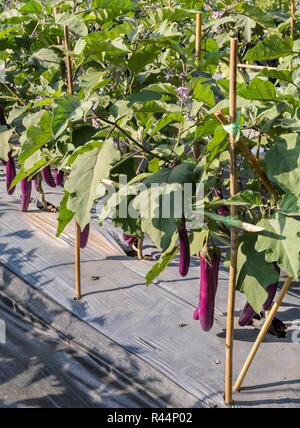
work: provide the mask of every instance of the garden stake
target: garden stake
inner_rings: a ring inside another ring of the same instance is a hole
[[[225,389],[225,400],[226,404],[232,404],[232,382],[233,378],[232,374],[233,370],[233,344],[234,322],[235,295],[236,289],[237,261],[237,252],[238,246],[237,237],[237,231],[235,228],[231,228],[231,253],[229,279],[228,301],[227,314],[226,343],[226,366]],[[230,46],[230,121],[232,124],[237,122],[236,100],[237,96],[236,92],[237,80],[237,50],[238,42],[236,38],[232,38]],[[229,137],[230,141],[230,196],[233,197],[237,191],[236,166],[236,133],[232,130]],[[235,206],[231,205],[230,210],[231,217],[236,217],[239,209]]]
[[[291,0],[290,8],[291,16],[291,39],[294,40],[294,35],[295,19],[295,0]]]
[[[81,283],[80,260],[80,236],[81,230],[76,220],[75,229],[75,299],[79,301],[82,297],[81,288]],[[64,26],[64,35],[65,41],[66,59],[67,73],[68,93],[73,96],[73,83],[72,66],[72,62],[70,52],[70,48],[69,33],[68,26]]]
[[[195,33],[195,51],[196,61],[201,60],[201,49],[202,29],[202,13],[198,13],[196,14]],[[201,154],[200,149],[200,142],[196,142],[194,145],[194,155],[196,160],[198,160],[199,159]]]
[[[257,352],[265,337],[275,317],[286,294],[287,293],[292,281],[292,277],[288,277],[285,282],[273,306],[270,310],[269,314],[266,319],[264,324],[254,344],[234,386],[235,391],[240,391],[241,386],[250,367],[255,357]]]
[[[57,36],[57,43],[58,45],[62,45],[63,41],[61,36]],[[59,12],[59,8],[57,6],[55,7],[54,8],[54,16],[56,19],[56,17]]]
[[[277,68],[275,67],[266,66],[262,66],[247,64],[242,64],[240,63],[236,66],[239,68],[254,70],[277,70]]]
[[[273,195],[276,203],[280,197],[277,191],[267,177],[265,173],[256,158],[246,144],[242,141],[242,137],[237,143],[239,149],[245,157],[252,165],[257,174],[267,191]],[[224,125],[228,125],[228,120],[221,110],[218,110],[214,112],[215,117]]]
[[[197,13],[196,15],[196,19],[195,38],[195,50],[196,58],[200,60],[201,60],[201,54],[202,56],[201,48],[202,30],[202,13]]]

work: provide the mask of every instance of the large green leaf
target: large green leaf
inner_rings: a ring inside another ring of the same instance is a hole
[[[39,121],[35,125],[31,125],[26,132],[26,141],[22,144],[21,149],[19,156],[19,163],[22,164],[31,156],[37,151],[43,147],[51,140],[52,136],[52,115],[49,111],[44,111],[40,117]]]
[[[43,48],[33,53],[30,58],[30,62],[34,64],[37,64],[41,66],[46,69],[48,69],[53,66],[54,67],[58,67],[61,62],[61,60],[54,50],[47,48]]]
[[[41,6],[40,2],[33,0],[29,0],[18,9],[19,11],[20,12],[25,15],[28,14],[41,14],[42,10],[42,6]]]
[[[257,224],[265,229],[265,231],[259,234],[257,242],[254,249],[259,252],[266,251],[265,257],[267,262],[277,262],[281,269],[296,280],[299,278],[300,268],[300,221],[284,215],[280,213],[278,213],[268,218],[262,220]]]
[[[282,190],[292,194],[298,194],[300,190],[300,136],[296,133],[288,134],[276,139],[272,148],[266,153],[265,160],[265,167],[268,178],[273,182],[280,186]]]
[[[110,80],[110,79],[106,77],[107,73],[106,71],[98,71],[97,69],[93,68],[89,68],[84,75],[80,77],[80,86],[84,89],[86,97],[87,96],[88,97],[92,94],[98,89],[104,86],[111,81]]]
[[[290,83],[294,83],[293,74],[293,72],[288,70],[271,70],[265,69],[261,71],[260,71],[258,75],[258,76],[267,77],[273,79],[278,79],[282,81]]]
[[[58,222],[57,232],[58,233],[55,235],[59,237],[64,230],[67,225],[71,222],[74,217],[74,212],[67,208],[68,201],[70,196],[68,192],[65,191],[64,194],[63,198],[60,203],[59,209]]]
[[[80,101],[78,97],[70,95],[66,95],[60,99],[56,101],[56,105],[53,111],[53,119],[52,126],[53,134],[56,139],[66,130],[71,119],[78,119],[82,117],[82,111],[80,108]]]
[[[152,241],[159,250],[166,251],[172,242],[172,238],[178,227],[178,223],[182,218],[185,213],[183,202],[183,185],[186,183],[195,183],[195,177],[193,164],[184,163],[172,168],[164,168],[144,181],[143,184],[148,188],[140,193],[134,200],[133,207],[141,214],[141,227],[143,232],[148,234]]]
[[[259,8],[259,7],[251,5],[245,2],[240,2],[237,7],[237,11],[238,11],[243,14],[250,18],[265,28],[275,27],[275,23],[271,15],[265,10]]]
[[[259,252],[255,247],[257,239],[257,235],[250,233],[246,233],[243,238],[243,240],[240,244],[238,249],[237,280],[236,288],[246,295],[247,300],[256,312],[256,313],[260,313],[268,295],[266,289],[269,285],[278,281],[278,274],[272,264],[266,262],[265,257],[265,252]]]
[[[135,10],[138,6],[134,1],[128,0],[93,0],[93,7],[103,9],[110,9],[127,12]]]
[[[68,26],[70,32],[77,36],[83,37],[87,35],[88,34],[88,30],[87,26],[86,26],[83,18],[77,15],[65,15],[61,14],[63,15],[58,15],[57,22],[57,24],[61,25],[62,27],[66,25]]]
[[[10,139],[14,132],[14,130],[13,129],[9,129],[5,126],[0,126],[0,159],[6,161],[8,161],[8,153],[10,152],[11,148],[9,143]]]
[[[170,246],[172,238],[178,227],[178,221],[182,218],[183,212],[182,207],[175,206],[182,196],[182,186],[177,183],[169,184],[165,183],[147,189],[141,192],[134,200],[133,207],[141,214],[141,228],[143,232],[147,234],[158,249],[165,252]]]
[[[98,147],[84,153],[76,158],[73,164],[71,173],[65,185],[65,189],[70,195],[67,205],[67,208],[75,213],[75,217],[82,231],[90,221],[90,212],[96,197],[97,197],[97,188],[102,179],[109,177],[110,171],[112,164],[120,159],[120,152],[115,149],[113,140],[109,140],[104,143],[100,142],[97,143]]]
[[[161,52],[161,48],[153,44],[154,45],[143,46],[136,50],[131,56],[128,62],[128,66],[131,71],[135,73],[137,73],[141,71],[146,65],[151,64],[152,64],[155,59],[160,52]]]
[[[291,39],[287,38],[284,39],[275,35],[271,35],[260,42],[253,48],[247,52],[244,58],[246,60],[268,60],[275,59],[293,54],[293,43]]]
[[[169,264],[175,257],[178,251],[178,247],[174,247],[172,251],[168,252],[163,252],[160,257],[160,258],[157,263],[154,264],[151,269],[146,275],[146,285],[150,285],[166,268]]]
[[[194,97],[197,101],[201,101],[208,105],[209,107],[213,107],[215,104],[215,98],[214,93],[212,89],[212,85],[206,83],[204,82],[208,79],[200,78],[197,81],[194,91]]]
[[[223,126],[218,126],[215,130],[213,138],[208,144],[206,148],[207,157],[206,160],[207,164],[206,166],[208,167],[216,157],[217,157],[222,153],[227,150],[228,150],[229,145],[228,138],[228,133],[224,130]]]
[[[238,90],[238,96],[242,97],[249,100],[266,100],[264,101],[272,100],[276,100],[276,93],[274,85],[270,82],[259,78],[254,78],[248,86],[245,84],[240,86]]]
[[[297,195],[286,193],[281,200],[279,204],[279,211],[287,215],[298,216],[300,215],[300,193]]]

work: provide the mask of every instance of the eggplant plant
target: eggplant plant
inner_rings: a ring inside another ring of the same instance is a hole
[[[99,219],[100,226],[108,218],[134,240],[148,236],[161,254],[146,276],[146,283],[151,284],[180,252],[180,275],[187,276],[190,257],[197,257],[206,272],[220,247],[229,251],[230,227],[239,228],[239,240],[237,289],[244,294],[254,312],[260,313],[268,297],[269,286],[278,282],[279,273],[273,268],[273,262],[283,272],[298,280],[300,268],[300,177],[300,160],[299,31],[291,39],[288,1],[282,1],[280,11],[276,2],[250,2],[173,0],[170,8],[167,1],[97,0],[63,2],[54,0],[10,1],[0,8],[0,75],[1,97],[0,158],[5,164],[14,156],[17,163],[17,174],[9,183],[9,192],[21,182],[23,191],[22,208],[26,210],[32,179],[41,174],[49,185],[61,184],[64,175],[64,188],[58,215],[58,236],[74,218],[83,232],[83,247],[87,240],[92,208],[97,201],[103,201]],[[257,174],[250,157],[238,146],[238,195],[227,198],[229,185],[228,172],[229,150],[228,133],[213,114],[218,109],[228,116],[229,80],[229,40],[233,35],[239,39],[239,61],[261,67],[254,70],[239,68],[238,81],[239,140],[263,170],[264,176],[276,191],[272,193]],[[73,69],[73,96],[67,93],[65,58],[67,53],[63,43],[64,25],[69,28]],[[209,296],[209,319],[202,320],[205,330],[211,327],[216,287],[216,273],[219,255],[213,264],[214,280],[203,283],[201,294]],[[201,43],[201,58],[195,58],[195,17],[200,9],[203,14],[203,37]],[[203,219],[198,223],[179,200],[188,201],[190,212],[201,211]],[[231,205],[238,205],[238,216],[232,219],[227,213]],[[146,215],[147,202],[155,200],[155,208]],[[163,213],[166,200],[170,202],[168,217]],[[296,10],[295,25],[298,30],[300,12]],[[109,194],[111,184],[116,191]],[[206,256],[198,256],[206,248]],[[249,232],[249,223],[256,232]],[[135,216],[128,215],[133,208]]]

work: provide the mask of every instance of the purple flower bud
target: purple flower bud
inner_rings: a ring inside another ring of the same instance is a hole
[[[37,37],[38,35],[37,31],[33,31],[29,36],[30,39],[33,39]]]
[[[173,78],[174,76],[173,72],[170,70],[166,70],[164,73],[166,80],[169,80]]]
[[[223,17],[225,13],[224,11],[216,11],[212,12],[212,18],[214,19],[218,19]]]
[[[188,100],[189,93],[189,89],[187,87],[181,86],[176,89],[177,96],[179,97],[180,101],[184,103],[185,102]]]
[[[195,121],[195,118],[192,116],[188,114],[185,115],[185,119],[187,122],[191,122]]]
[[[187,73],[183,71],[183,72],[180,73],[178,77],[181,79],[185,79],[187,77]]]
[[[94,117],[93,119],[92,117],[92,124],[93,128],[98,129],[100,128],[100,122],[98,118]]]

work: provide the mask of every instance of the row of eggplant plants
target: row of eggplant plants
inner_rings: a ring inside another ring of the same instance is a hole
[[[238,1],[158,1],[106,0],[70,1],[40,0],[5,1],[0,7],[0,71],[1,99],[0,158],[6,168],[9,195],[21,183],[23,212],[28,210],[33,181],[39,193],[42,208],[52,210],[52,206],[46,202],[42,187],[43,180],[51,187],[65,183],[58,216],[58,237],[74,218],[83,232],[82,246],[86,246],[92,206],[103,199],[99,221],[101,226],[108,217],[121,229],[127,242],[136,247],[146,234],[162,255],[146,275],[146,283],[150,285],[179,253],[179,274],[184,277],[188,274],[191,256],[198,257],[201,273],[199,306],[194,314],[205,331],[212,327],[220,263],[228,265],[228,257],[221,257],[229,249],[231,225],[239,229],[237,289],[246,295],[248,303],[240,319],[241,326],[248,324],[255,315],[269,309],[272,304],[281,270],[298,280],[300,269],[300,224],[298,219],[300,204],[300,138],[299,60],[300,41],[296,36],[299,29],[299,7],[296,11],[294,41],[290,36],[289,1]],[[234,35],[239,41],[239,61],[264,66],[260,71],[238,70],[238,110],[240,114],[241,140],[252,151],[276,190],[276,198],[265,189],[249,162],[241,152],[237,154],[239,193],[233,198],[228,197],[228,172],[229,152],[228,133],[213,114],[217,109],[228,115],[229,81],[229,41]],[[192,184],[191,204],[193,209],[201,207],[205,221],[198,225],[187,215],[184,207],[174,210],[175,201],[184,195],[186,182]],[[67,92],[63,26],[69,26],[71,47],[73,94]],[[203,18],[201,57],[195,58],[195,16],[201,10]],[[144,216],[145,201],[157,200],[158,215]],[[173,202],[168,219],[162,215],[162,205],[167,198]],[[242,222],[251,223],[264,230],[259,233],[248,233]],[[120,215],[123,203],[138,213],[135,217]],[[239,206],[237,219],[229,216],[229,205]],[[108,185],[113,185],[117,191],[108,198]],[[200,199],[196,191],[199,185],[205,190]],[[128,184],[120,184],[124,174]],[[153,183],[160,185],[158,194]]]

